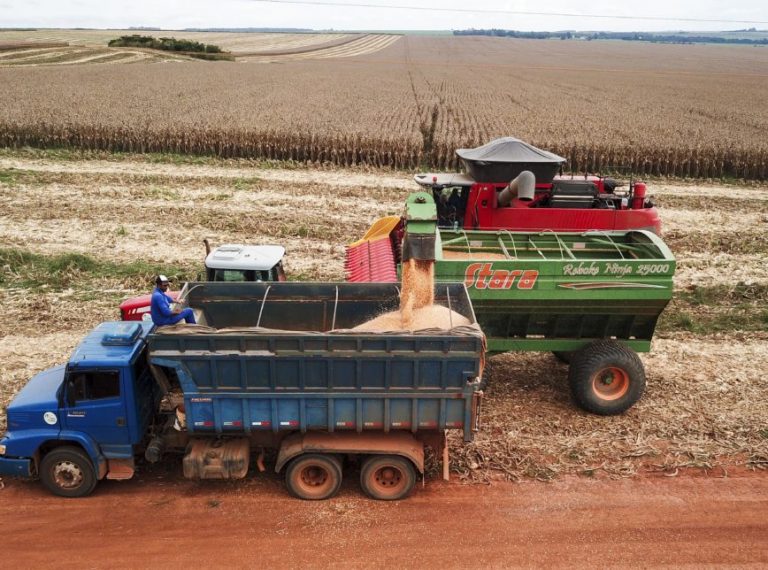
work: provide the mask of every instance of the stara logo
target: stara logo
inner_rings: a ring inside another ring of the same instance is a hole
[[[485,289],[511,289],[514,285],[519,289],[531,289],[535,286],[539,273],[537,270],[515,270],[509,271],[501,269],[493,270],[493,263],[473,263],[466,268],[465,275],[465,285],[469,288],[474,287],[480,290]]]

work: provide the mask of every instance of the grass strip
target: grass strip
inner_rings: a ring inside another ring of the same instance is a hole
[[[0,248],[0,286],[24,288],[34,290],[46,289],[57,290],[82,286],[90,281],[101,281],[116,282],[128,288],[145,288],[150,286],[154,275],[161,273],[168,275],[171,280],[179,282],[196,279],[200,268],[179,265],[155,264],[139,260],[127,263],[118,263],[100,260],[78,253],[71,253],[49,256],[37,254],[18,248]]]

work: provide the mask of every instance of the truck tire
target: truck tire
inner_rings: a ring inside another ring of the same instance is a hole
[[[57,447],[45,455],[41,462],[39,473],[41,481],[46,488],[55,495],[71,498],[83,497],[89,495],[94,489],[97,483],[96,472],[90,459],[86,453],[78,447]]]
[[[643,364],[635,352],[618,342],[607,340],[601,340],[592,343],[573,354],[568,379],[573,398],[577,405],[587,411],[601,415],[616,415],[624,412],[637,402],[643,394],[646,384],[646,379]]]
[[[340,461],[334,457],[321,454],[306,454],[298,457],[291,462],[286,471],[286,484],[290,493],[295,497],[306,500],[321,500],[330,498],[338,492],[342,481],[342,473]]]
[[[382,455],[378,456],[372,456],[364,461],[361,471],[361,486],[363,490],[369,497],[379,500],[399,500],[408,496],[413,489],[416,479],[415,469],[410,461],[402,457],[394,455]]]

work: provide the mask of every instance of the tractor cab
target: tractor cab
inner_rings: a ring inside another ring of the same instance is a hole
[[[285,252],[285,247],[274,245],[265,245],[259,246],[235,244],[225,244],[212,249],[207,240],[204,240],[206,251],[204,281],[231,282],[287,281],[282,263]],[[151,293],[124,300],[120,305],[121,320],[126,321],[150,320]],[[179,294],[177,290],[167,293],[175,300]]]
[[[275,281],[286,281],[285,274],[282,265],[282,261],[285,251],[284,247],[275,245],[259,246],[232,244],[226,244],[216,248],[208,253],[205,260],[206,281],[242,282]]]

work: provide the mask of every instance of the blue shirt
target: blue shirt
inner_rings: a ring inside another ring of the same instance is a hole
[[[153,291],[151,297],[151,305],[150,309],[152,320],[156,325],[161,326],[174,324],[174,318],[175,316],[171,308],[171,304],[175,301],[157,286]]]

